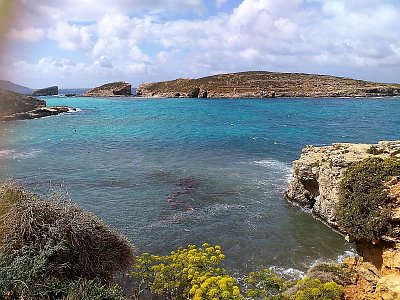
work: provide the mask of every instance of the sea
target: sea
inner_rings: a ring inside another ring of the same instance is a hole
[[[36,193],[43,194],[59,190],[85,209],[97,215],[112,227],[127,237],[136,247],[138,253],[166,254],[180,246],[191,244],[200,245],[204,242],[221,246],[226,256],[225,267],[235,274],[240,275],[267,267],[288,276],[300,277],[308,267],[323,261],[337,261],[353,253],[353,245],[346,242],[344,238],[313,218],[308,212],[293,206],[284,200],[283,193],[290,180],[292,161],[299,158],[302,148],[309,144],[320,146],[339,142],[362,143],[375,143],[379,141],[400,139],[400,98],[341,99],[179,99],[44,97],[48,105],[66,105],[77,108],[76,112],[39,119],[0,123],[0,181],[12,178]]]

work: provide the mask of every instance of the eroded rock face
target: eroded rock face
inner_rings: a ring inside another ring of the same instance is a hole
[[[338,143],[322,147],[307,146],[303,149],[299,160],[293,162],[292,178],[289,187],[285,193],[285,197],[294,204],[310,209],[313,214],[332,227],[341,231],[336,222],[335,207],[339,199],[339,186],[345,170],[353,163],[364,159],[371,156],[390,157],[399,157],[400,153],[400,141],[384,141],[375,145],[367,144],[358,144]],[[369,154],[372,145],[376,154]]]
[[[353,282],[345,287],[345,299],[360,300],[366,300],[370,299],[379,300],[387,300],[400,299],[400,244],[391,242],[381,241],[375,245],[366,242],[357,244],[357,250],[362,257],[358,258],[350,258],[344,262],[353,269]]]
[[[32,96],[49,96],[58,95],[58,86],[51,86],[53,87],[49,87],[36,90],[32,93]]]
[[[297,205],[309,208],[313,214],[332,227],[343,232],[336,224],[336,214],[335,210],[336,204],[339,200],[339,187],[345,170],[354,162],[360,161],[371,156],[400,158],[400,141],[385,141],[374,145],[366,144],[335,144],[331,146],[319,147],[308,146],[303,149],[300,159],[293,163],[292,179],[288,189],[285,193],[287,199]],[[362,241],[356,241],[356,249],[360,257],[347,259],[345,263],[354,271],[350,284],[345,283],[345,300],[387,300],[400,299],[400,241],[396,232],[399,228],[400,218],[400,174],[391,178],[385,185],[391,205],[391,219],[392,231],[390,236],[385,236],[372,242]]]

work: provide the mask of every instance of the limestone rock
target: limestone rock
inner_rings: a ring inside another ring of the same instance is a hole
[[[82,96],[91,97],[105,97],[126,96],[131,96],[132,94],[131,88],[132,90],[131,84],[130,84],[126,82],[114,82],[112,83],[108,83],[90,90],[84,93]]]
[[[384,276],[378,281],[375,293],[376,297],[375,299],[384,300],[391,300],[400,299],[400,275],[388,275]]]
[[[53,87],[49,87],[36,90],[32,93],[32,96],[47,96],[58,95],[58,86],[51,86]]]
[[[294,204],[310,209],[313,215],[319,218],[333,228],[343,232],[338,226],[336,222],[335,207],[339,199],[339,186],[345,170],[353,163],[374,155],[382,157],[395,157],[399,155],[400,151],[400,141],[384,141],[375,145],[367,144],[360,144],[338,143],[322,147],[307,146],[303,149],[299,159],[293,162],[292,178],[288,188],[285,192],[285,197]],[[375,149],[377,154],[371,154],[371,149]]]

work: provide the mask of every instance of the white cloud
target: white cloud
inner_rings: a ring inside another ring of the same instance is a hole
[[[25,13],[27,17],[12,34],[22,40],[30,37],[32,41],[43,39],[42,32],[46,32],[47,38],[56,41],[60,48],[85,53],[88,59],[85,63],[68,66],[62,62],[63,72],[75,70],[87,75],[96,70],[95,78],[123,75],[130,71],[152,80],[179,77],[192,77],[220,72],[262,69],[277,71],[292,71],[330,74],[334,70],[335,74],[346,76],[359,69],[358,77],[385,81],[392,76],[394,81],[400,81],[400,33],[397,26],[400,15],[400,2],[371,0],[289,0],[285,1],[263,0],[244,0],[230,13],[222,13],[216,16],[182,19],[176,19],[169,16],[184,11],[198,12],[205,8],[201,0],[186,1],[182,0],[159,1],[151,0],[115,0],[111,6],[109,1],[80,0],[50,1],[39,0],[34,3],[25,1],[25,5],[29,8]],[[36,62],[31,64],[41,75],[40,68],[46,68],[44,63]],[[226,0],[216,0],[217,5],[223,5]],[[138,11],[145,12],[141,16]]]
[[[8,32],[8,38],[19,41],[32,42],[37,42],[41,40],[45,36],[45,32],[43,29],[39,28],[25,28],[20,30],[13,28]]]
[[[95,61],[95,64],[101,67],[109,68],[113,68],[113,65],[110,59],[105,56],[101,56],[98,60]]]
[[[50,28],[47,32],[47,36],[49,39],[57,41],[60,48],[73,51],[76,50],[86,50],[90,48],[92,43],[92,35],[91,31],[90,26],[84,26],[72,25],[66,22],[57,22],[55,28]]]

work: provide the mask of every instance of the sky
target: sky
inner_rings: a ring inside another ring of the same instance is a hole
[[[400,83],[400,0],[161,0],[0,0],[1,43],[0,48],[0,78],[33,88],[57,85],[62,88],[91,87],[114,81],[128,81],[135,87],[142,82],[162,81],[178,78],[196,78],[215,74],[254,70],[326,74],[375,81]]]

